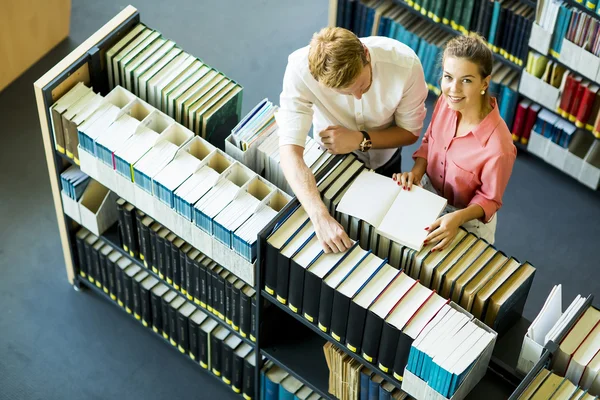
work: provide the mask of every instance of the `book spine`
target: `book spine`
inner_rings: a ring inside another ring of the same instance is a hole
[[[196,288],[200,289],[199,288],[199,283],[197,283],[198,273],[198,269],[197,262],[189,256],[186,256],[185,261],[186,268],[185,266],[186,298],[191,301],[194,301],[194,298],[199,299],[198,293],[196,292]]]
[[[152,292],[150,296],[151,316],[151,323],[153,331],[157,333],[162,332],[162,309],[161,298],[153,293]]]
[[[133,306],[132,308],[134,316],[137,320],[141,320],[142,311],[141,308],[141,302],[140,283],[136,278],[132,279],[132,292]]]
[[[178,350],[182,353],[189,353],[189,335],[188,337],[189,330],[188,325],[189,327],[188,318],[184,315],[178,312],[178,320],[177,318],[178,326],[178,335],[179,341]]]
[[[293,260],[290,263],[289,290],[288,297],[288,307],[294,312],[301,315],[302,313],[302,305],[303,295],[304,281],[305,269],[300,266]]]
[[[318,322],[318,326],[321,331],[326,332],[330,332],[331,323],[331,319],[333,303],[334,294],[335,290],[328,285],[322,280],[320,295],[319,305]]]
[[[171,242],[171,252],[170,250],[171,257],[171,270],[173,285],[176,290],[181,291],[182,284],[181,279],[180,258],[180,254],[179,249],[176,245],[175,242]]]
[[[168,308],[169,332],[169,340],[171,344],[176,348],[179,343],[179,333],[177,321],[178,319],[178,310],[175,306],[175,300],[178,298],[176,297],[171,303]]]
[[[141,314],[142,324],[146,327],[152,326],[151,303],[150,294],[151,288],[147,289],[140,285],[140,292]]]
[[[235,331],[239,331],[240,321],[240,290],[234,286],[232,288],[231,311],[232,312],[231,317],[232,322],[231,325]]]
[[[400,333],[398,329],[388,323],[384,322],[383,324],[377,359],[378,361],[378,367],[384,372],[389,373],[393,369],[396,350]]]
[[[348,319],[348,314],[351,300],[347,297],[339,292],[336,291],[334,295],[332,310],[331,325],[331,334],[334,339],[341,343],[345,343],[346,339],[346,330]]]
[[[267,293],[275,297],[275,292],[277,285],[277,269],[278,265],[277,263],[279,252],[274,247],[267,243],[266,248],[266,260],[264,268],[264,288]]]
[[[370,363],[376,364],[380,341],[383,320],[373,312],[369,311],[366,318],[362,344],[362,357]]]
[[[107,271],[108,287],[109,295],[113,301],[117,299],[116,294],[117,296],[116,287],[116,276],[115,278],[116,270],[116,265],[109,259],[107,259]]]
[[[305,278],[302,309],[304,318],[313,324],[317,325],[319,313],[319,304],[321,285],[321,280],[309,271],[306,271]]]
[[[359,353],[361,352],[362,341],[363,333],[367,310],[353,302],[351,302],[349,307],[346,331],[346,345],[352,352]]]
[[[199,356],[198,342],[199,340],[199,326],[191,320],[193,319],[190,317],[188,322],[189,326],[188,336],[189,338],[188,342],[189,350],[189,355],[192,360],[197,361]]]
[[[277,269],[276,292],[276,297],[279,302],[283,304],[287,304],[288,296],[290,260],[279,253],[277,260]]]
[[[222,365],[221,367],[222,355],[221,349],[222,347],[222,342],[215,336],[211,335],[210,339],[211,341],[211,358],[210,356],[211,364],[211,369],[212,373],[218,377],[221,377]]]
[[[251,331],[251,299],[242,292],[241,291],[240,298],[240,322],[239,331],[241,336],[245,338],[249,336]]]

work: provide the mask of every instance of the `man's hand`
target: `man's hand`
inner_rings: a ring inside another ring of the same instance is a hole
[[[330,154],[347,154],[359,149],[363,138],[362,132],[355,131],[339,126],[330,126],[319,133],[321,143],[327,150]]]
[[[352,246],[352,242],[340,224],[332,217],[328,214],[324,213],[311,219],[318,239],[323,247],[325,253],[335,253],[342,252],[348,249]]]

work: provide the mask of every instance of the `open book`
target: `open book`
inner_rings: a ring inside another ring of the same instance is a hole
[[[377,229],[378,233],[396,242],[416,250],[420,250],[428,233],[425,229],[437,219],[446,206],[448,200],[413,184],[410,191],[404,190],[392,179],[371,171],[364,170],[354,181],[338,205],[336,210],[367,222]]]

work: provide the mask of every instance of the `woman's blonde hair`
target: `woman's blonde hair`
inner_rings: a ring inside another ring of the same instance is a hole
[[[335,27],[327,27],[314,34],[310,43],[309,56],[309,69],[311,74],[317,81],[330,88],[335,89],[343,89],[348,87],[357,79],[363,68],[367,63],[367,59],[363,45],[356,35],[350,31],[343,28]]]
[[[477,65],[481,76],[482,80],[492,75],[493,63],[493,53],[488,47],[483,37],[478,34],[473,34],[469,36],[460,35],[448,41],[444,49],[442,60],[442,66],[446,57],[452,57],[465,59]],[[490,95],[489,90],[486,90],[483,104],[486,105],[490,104]]]

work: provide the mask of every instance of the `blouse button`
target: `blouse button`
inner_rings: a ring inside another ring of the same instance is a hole
[[[447,147],[445,145],[444,150],[447,150]]]
[[[440,178],[443,179],[443,177],[444,176],[440,175]]]

